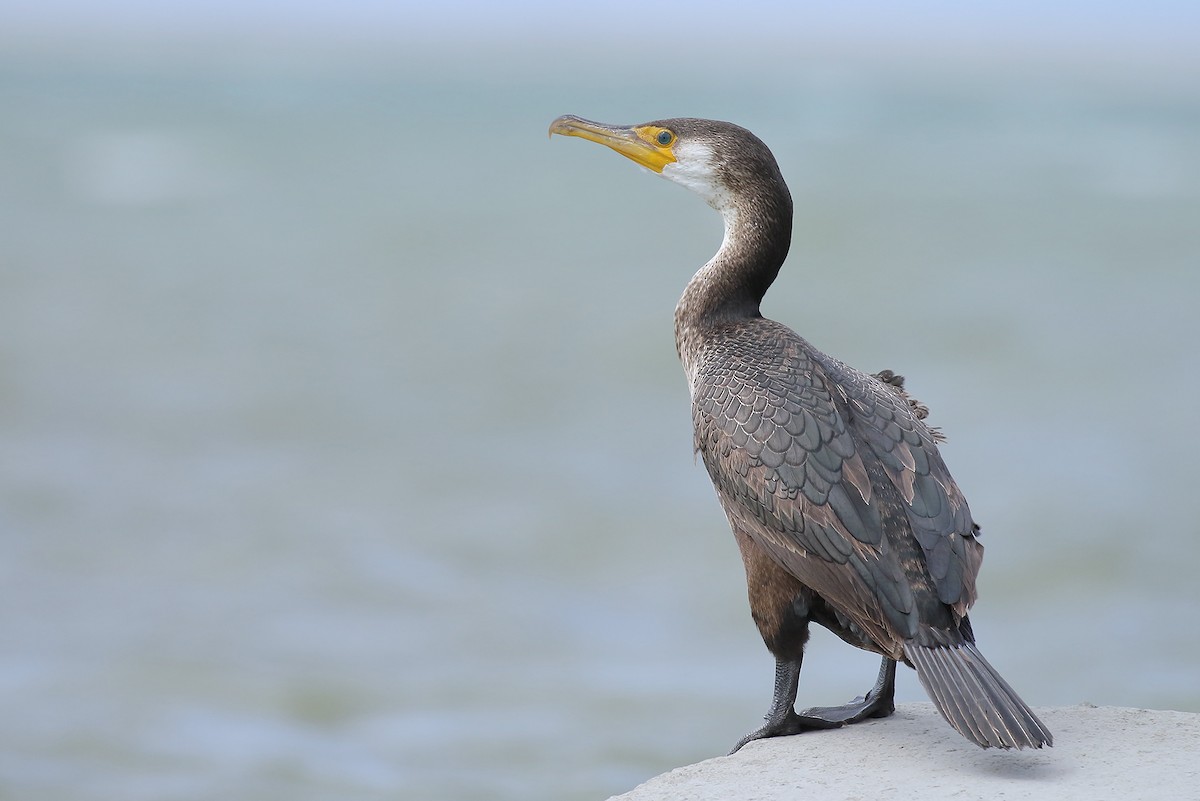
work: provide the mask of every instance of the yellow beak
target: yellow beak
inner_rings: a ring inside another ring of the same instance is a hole
[[[656,138],[665,129],[655,126],[612,126],[587,120],[571,115],[563,115],[550,124],[549,133],[579,137],[605,145],[639,164],[660,174],[665,166],[676,161],[673,149],[675,137],[671,135],[669,144],[660,144]]]

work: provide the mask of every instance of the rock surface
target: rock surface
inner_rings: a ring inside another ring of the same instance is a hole
[[[865,722],[841,729],[752,742],[735,755],[716,758],[665,773],[609,801],[763,801],[809,799],[824,801],[859,801],[967,799],[1050,801],[1121,799],[1174,799],[1200,801],[1200,714],[1085,705],[1036,710],[1054,736],[1054,747],[1040,750],[1008,751],[979,749],[956,734],[929,704],[902,704],[889,719]]]

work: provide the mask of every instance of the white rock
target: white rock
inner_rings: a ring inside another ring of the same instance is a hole
[[[929,704],[902,704],[892,717],[831,730],[752,742],[735,755],[710,759],[659,776],[609,801],[884,801],[898,799],[926,801],[984,799],[1041,801],[1161,799],[1200,801],[1200,714],[1084,705],[1036,710],[1055,737],[1052,749],[1009,751],[978,748],[955,733]]]

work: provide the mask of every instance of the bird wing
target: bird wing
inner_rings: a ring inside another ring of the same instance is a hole
[[[819,352],[812,351],[826,376],[839,387],[847,402],[849,423],[857,438],[866,443],[872,456],[879,461],[891,484],[899,490],[911,529],[925,556],[926,566],[941,601],[953,608],[961,618],[976,599],[975,580],[981,564],[983,547],[976,540],[976,530],[965,498],[950,474],[936,445],[938,435],[929,429],[918,415],[906,394]]]
[[[884,384],[825,357],[788,329],[764,320],[752,330],[731,331],[729,337],[713,339],[692,391],[696,443],[730,518],[802,582],[836,605],[878,644],[914,635],[920,614],[896,544],[888,542],[865,459],[877,460],[902,499],[940,595],[946,603],[973,602],[974,552],[942,544],[959,524],[959,507],[970,531],[969,511],[946,471],[926,428],[907,411],[907,402]],[[847,375],[830,375],[831,371],[863,377],[846,383]]]

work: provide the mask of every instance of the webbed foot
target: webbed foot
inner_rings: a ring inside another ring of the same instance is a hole
[[[896,662],[885,657],[882,662],[876,683],[866,695],[858,697],[845,705],[829,707],[814,707],[802,711],[800,715],[826,721],[831,724],[838,723],[846,725],[874,718],[883,718],[891,715],[894,711],[894,689]]]
[[[805,731],[836,728],[846,725],[841,721],[828,719],[818,716],[812,716],[808,714],[809,710],[799,714],[789,709],[775,719],[768,719],[765,725],[741,738],[729,753],[735,753],[746,744],[754,740],[780,736],[787,736],[801,733]]]
[[[753,740],[797,734],[805,731],[837,728],[869,719],[887,717],[894,712],[894,688],[896,661],[884,657],[876,683],[866,695],[841,706],[808,708],[797,714],[791,706],[795,696],[795,680],[792,674],[792,663],[777,663],[776,698],[767,716],[765,725],[740,739],[730,753],[734,753]],[[798,664],[794,674],[798,679]]]

